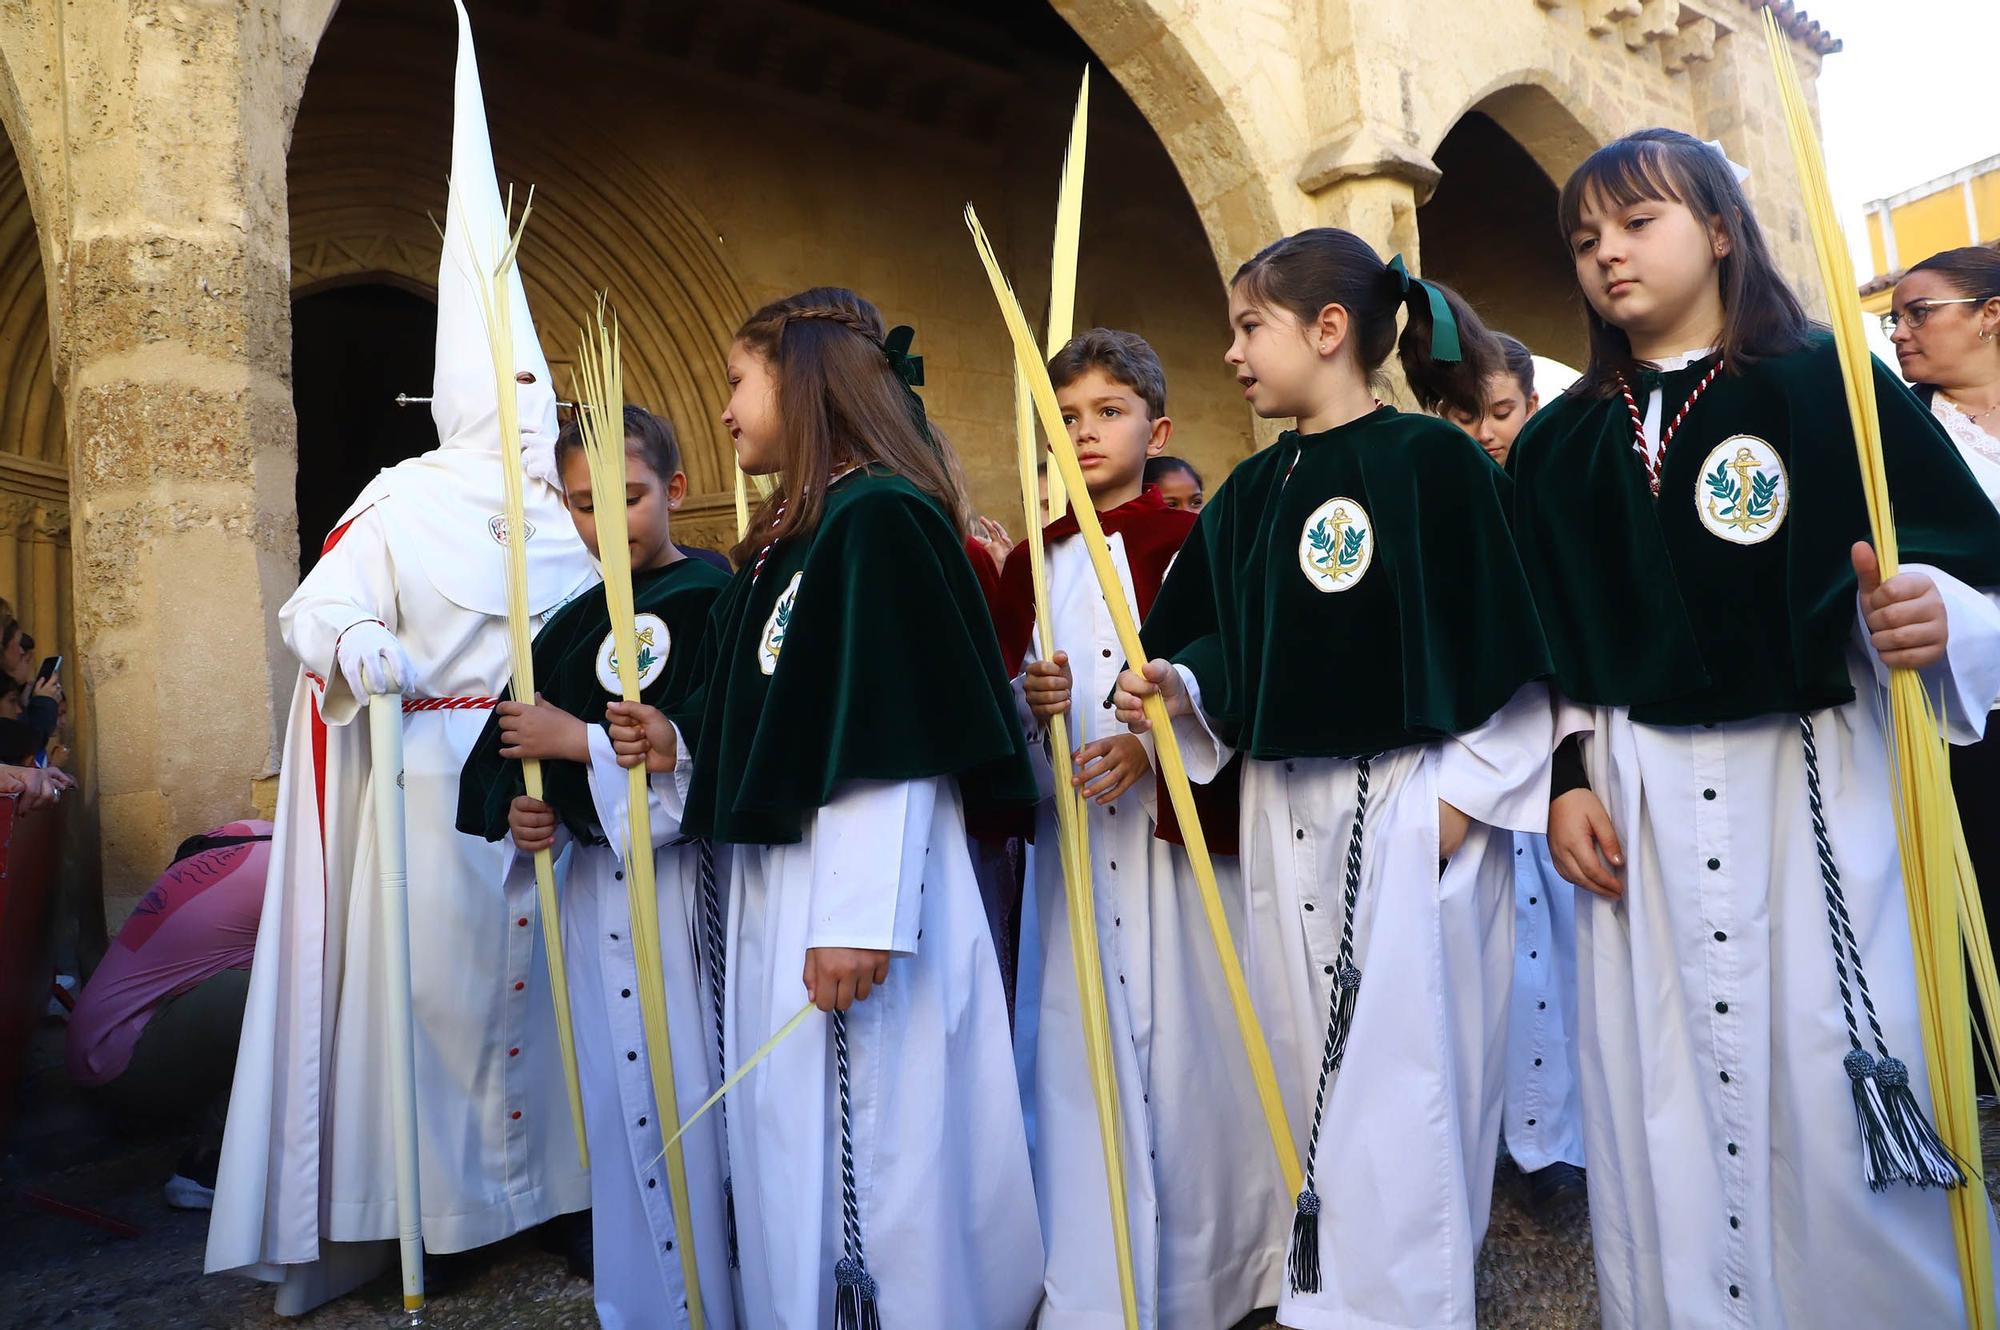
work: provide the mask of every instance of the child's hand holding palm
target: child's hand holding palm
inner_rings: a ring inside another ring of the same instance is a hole
[[[614,752],[620,765],[627,768],[636,767],[643,761],[649,774],[672,772],[676,764],[677,748],[672,723],[656,708],[642,703],[618,701],[607,705],[608,726]]]
[[[1058,650],[1051,659],[1031,661],[1025,668],[1023,689],[1025,700],[1032,715],[1045,726],[1054,717],[1068,713],[1072,691],[1072,677],[1066,653]]]
[[[581,721],[537,695],[533,705],[504,700],[495,707],[500,719],[501,757],[509,759],[588,761],[587,734]]]
[[[1875,551],[1867,542],[1856,542],[1850,554],[1858,578],[1860,604],[1876,655],[1890,668],[1924,669],[1943,659],[1948,639],[1947,617],[1942,598],[1934,582],[1922,573],[1904,572],[1884,581]]]

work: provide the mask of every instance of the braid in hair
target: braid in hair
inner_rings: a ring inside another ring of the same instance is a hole
[[[876,306],[845,287],[816,287],[767,304],[747,319],[735,339],[769,363],[776,379],[781,461],[777,483],[731,556],[740,565],[764,546],[815,529],[833,476],[857,465],[878,465],[896,473],[939,502],[962,534],[970,528],[969,506],[956,453],[942,434],[913,420],[906,385],[892,368],[885,349],[886,325]]]

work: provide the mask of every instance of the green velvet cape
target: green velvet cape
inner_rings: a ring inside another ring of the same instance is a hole
[[[1148,652],[1190,667],[1201,687],[1204,709],[1223,741],[1254,758],[1359,757],[1475,729],[1506,703],[1523,684],[1549,673],[1547,654],[1506,521],[1509,483],[1468,435],[1441,420],[1384,407],[1346,425],[1304,437],[1291,432],[1239,465],[1209,501],[1160,590],[1141,633]],[[1334,567],[1367,565],[1340,590],[1321,590],[1306,570],[1311,560]],[[1346,522],[1325,521],[1337,496]],[[1356,537],[1354,518],[1372,530]]]
[[[640,673],[650,668],[649,651],[664,650],[666,659],[656,678],[641,688],[641,700],[670,711],[700,678],[701,646],[713,605],[729,579],[725,573],[697,559],[685,557],[662,568],[633,573],[634,613],[656,615],[666,626],[666,640],[640,644]],[[545,622],[532,643],[537,688],[548,702],[588,723],[604,725],[606,705],[622,694],[605,688],[598,677],[599,656],[611,629],[601,582],[562,607]],[[520,761],[501,758],[498,713],[490,715],[463,768],[456,828],[463,833],[497,841],[508,833],[507,815],[512,799],[525,793]],[[589,842],[603,842],[583,763],[547,759],[543,764],[545,797],[574,836]]]
[[[1844,653],[1855,631],[1857,610],[1850,546],[1870,536],[1853,437],[1832,337],[1819,333],[1807,348],[1718,378],[1691,409],[1663,459],[1659,500],[1650,495],[1624,400],[1565,396],[1535,416],[1513,449],[1516,533],[1564,694],[1581,704],[1630,707],[1634,721],[1662,725],[1713,723],[1841,705],[1854,697]],[[1976,587],[2000,587],[2000,520],[1952,444],[1910,391],[1877,363],[1875,389],[1902,559],[1934,565]],[[1702,520],[1711,500],[1726,509],[1731,477],[1706,465],[1711,453],[1740,435],[1765,443],[1783,459],[1787,512],[1767,539],[1744,545],[1719,537]],[[1713,361],[1660,375],[1664,418],[1670,420]],[[1655,378],[1633,386],[1642,405]]]
[[[740,569],[713,611],[705,689],[673,716],[696,756],[683,826],[689,834],[740,844],[797,843],[808,817],[851,779],[903,781],[955,775],[967,807],[1036,801],[1036,789],[991,618],[959,533],[940,506],[898,475],[868,467],[834,483],[816,529],[771,548],[763,569]]]

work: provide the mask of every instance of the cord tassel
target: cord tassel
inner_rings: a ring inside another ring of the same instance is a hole
[[[1937,1187],[1949,1190],[1965,1185],[1967,1176],[1962,1163],[1943,1140],[1917,1100],[1910,1083],[1907,1066],[1899,1059],[1890,1057],[1878,1060],[1876,1075],[1893,1133],[1908,1155],[1911,1165],[1902,1180],[1921,1188]]]
[[[1320,1292],[1322,1274],[1319,1251],[1319,1219],[1323,1202],[1314,1185],[1317,1147],[1324,1116],[1327,1087],[1341,1067],[1357,1009],[1361,973],[1353,962],[1354,947],[1353,928],[1360,885],[1371,758],[1358,759],[1356,775],[1356,806],[1346,863],[1342,936],[1335,982],[1329,997],[1329,1014],[1304,1173],[1304,1185],[1298,1194],[1289,1245],[1288,1272],[1289,1286],[1294,1294]]]
[[[1799,716],[1806,767],[1808,805],[1824,890],[1838,988],[1851,1046],[1842,1063],[1848,1075],[1862,1144],[1864,1178],[1872,1191],[1882,1191],[1899,1182],[1922,1188],[1954,1188],[1966,1185],[1965,1167],[1943,1140],[1912,1092],[1906,1063],[1890,1055],[1861,962],[1824,817],[1814,727],[1810,715]],[[1857,993],[1876,1051],[1873,1055],[1863,1047],[1854,1005]]]
[[[865,1267],[859,1223],[858,1194],[853,1159],[849,1055],[845,1012],[835,1011],[831,1015],[837,1089],[844,1254],[835,1264],[834,1330],[882,1330],[878,1308],[878,1285]]]
[[[723,917],[715,869],[713,843],[704,838],[693,842],[696,851],[698,879],[703,921],[703,945],[697,949],[706,959],[711,991],[719,1085],[726,1079],[728,1071],[725,1042],[726,963]],[[723,1186],[728,1263],[731,1269],[739,1269],[740,1257],[733,1192],[733,1177],[725,1171]],[[718,1106],[719,1130],[723,1137],[725,1162],[728,1155],[726,1107]]]

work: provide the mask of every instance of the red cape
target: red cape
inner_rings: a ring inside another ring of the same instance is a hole
[[[1148,486],[1137,499],[1096,514],[1106,534],[1121,536],[1137,603],[1134,609],[1142,621],[1149,612],[1169,566],[1198,519],[1195,513],[1167,506],[1156,487]],[[992,605],[1004,665],[1010,678],[1021,673],[1035,626],[1030,556],[1024,541],[1008,555]],[[1239,828],[1237,774],[1233,764],[1208,785],[1194,785],[1195,799],[1212,853],[1237,854]],[[1161,790],[1156,835],[1179,845],[1184,840],[1171,804]],[[1078,535],[1080,529],[1073,514],[1068,513],[1043,528],[1044,548]]]

